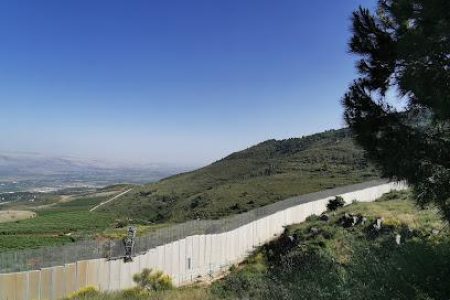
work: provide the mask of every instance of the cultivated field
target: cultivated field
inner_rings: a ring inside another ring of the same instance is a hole
[[[31,211],[11,210],[8,210],[4,211],[0,211],[0,223],[12,222],[26,219],[30,219],[36,217],[36,213]]]
[[[100,203],[109,199],[122,192],[122,186],[117,186],[116,188],[104,189],[94,192],[82,194],[75,194],[53,195],[44,197],[39,195],[43,201],[37,201],[38,197],[31,197],[27,196],[26,200],[21,200],[12,202],[0,207],[0,242],[0,252],[6,251],[72,243],[80,239],[91,238],[107,229],[111,229],[121,225],[117,223],[121,219],[112,213],[96,212],[90,212],[89,210]],[[33,198],[35,201],[28,201]],[[127,232],[123,229],[124,234]],[[125,226],[125,222],[121,226]],[[9,213],[12,211],[16,213]]]

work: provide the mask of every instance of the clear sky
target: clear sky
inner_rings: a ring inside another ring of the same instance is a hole
[[[295,0],[176,0],[129,0],[45,0],[41,1],[1,0],[0,9],[0,151],[30,151],[55,155],[67,155],[127,162],[169,162],[187,164],[204,164],[267,139],[294,137],[343,126],[340,98],[355,75],[354,59],[347,51],[351,12],[360,5],[373,7],[375,0],[317,0],[313,1]]]

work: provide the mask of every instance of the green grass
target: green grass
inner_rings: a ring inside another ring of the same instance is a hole
[[[48,210],[50,211],[65,211],[70,210],[87,211],[93,207],[106,200],[114,196],[115,195],[109,196],[100,196],[102,197],[87,195],[89,196],[84,196],[78,197],[74,200],[73,200],[66,202],[62,202],[55,205]]]
[[[369,180],[379,176],[374,168],[365,161],[363,151],[355,145],[348,129],[329,131],[311,136],[278,141],[270,140],[236,153],[198,170],[170,177],[159,182],[137,187],[117,201],[101,208],[102,211],[108,211],[132,218],[137,222],[141,221],[164,222],[178,222],[190,219],[216,218],[243,212],[293,196]]]
[[[127,236],[127,230],[123,228],[119,227],[117,228],[115,227],[113,228],[110,227],[105,229],[105,230],[101,232],[101,236],[106,238],[117,239],[121,239]],[[157,230],[172,225],[167,223],[161,223],[163,224],[141,225],[136,225],[137,233],[136,231],[136,236],[143,236],[149,233]]]

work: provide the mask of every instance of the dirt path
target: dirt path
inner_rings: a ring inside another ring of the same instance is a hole
[[[102,202],[89,210],[91,212],[95,210],[103,205],[111,202],[122,196],[132,190],[133,189],[129,189],[117,195],[106,201]]]

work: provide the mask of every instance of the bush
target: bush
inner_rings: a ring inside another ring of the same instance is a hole
[[[333,211],[339,208],[344,206],[345,204],[345,203],[344,199],[340,196],[337,196],[333,199],[329,200],[328,204],[327,205],[327,209],[331,211]]]
[[[215,298],[236,299],[265,299],[261,296],[267,292],[268,288],[266,279],[264,273],[251,268],[247,268],[235,271],[231,273],[221,281],[215,282],[211,287],[211,291]]]
[[[148,299],[150,295],[150,292],[139,287],[133,287],[135,288],[126,289],[119,293],[120,297],[120,298],[129,300],[140,299]]]
[[[151,269],[145,268],[142,272],[134,275],[133,279],[140,289],[144,289],[150,291],[158,291],[167,290],[173,288],[172,280],[168,275],[164,275],[162,271],[155,271]]]
[[[99,293],[99,292],[95,287],[91,286],[87,286],[87,287],[82,288],[77,291],[73,293],[67,298],[65,299],[85,299],[85,298],[97,296]]]

